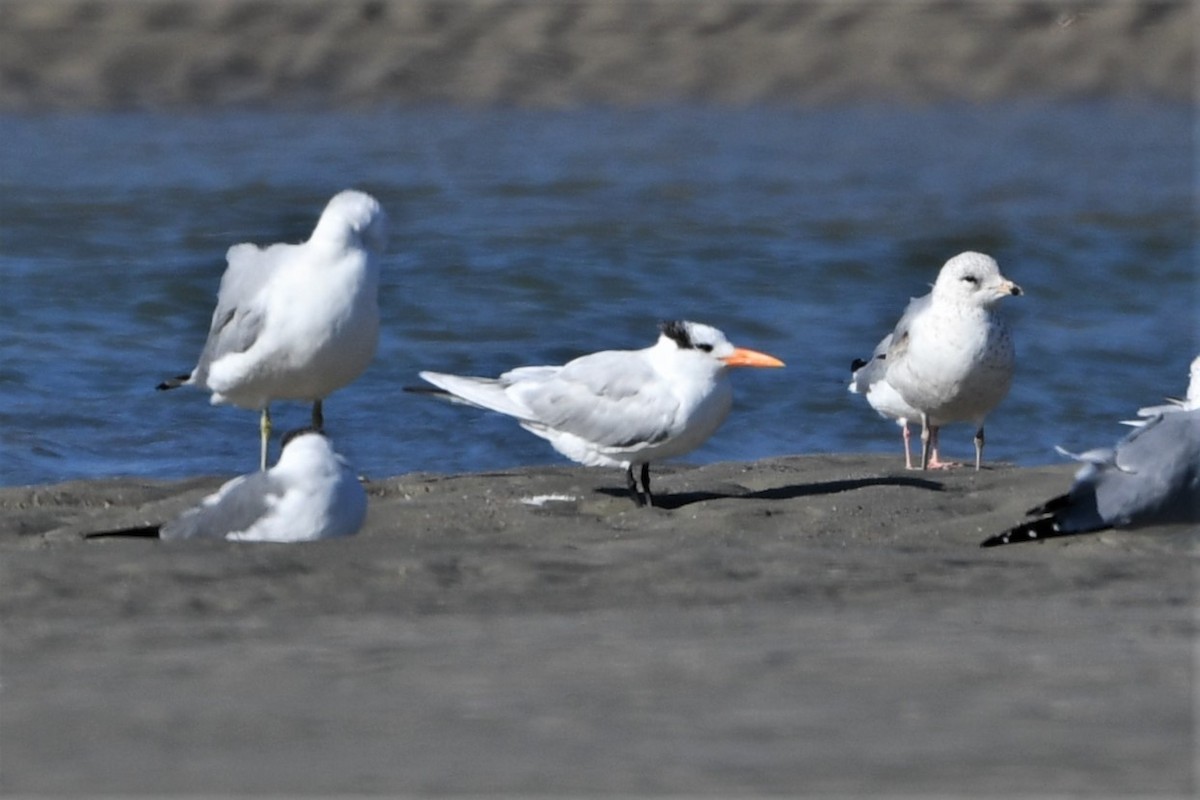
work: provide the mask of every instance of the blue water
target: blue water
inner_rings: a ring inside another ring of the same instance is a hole
[[[798,453],[867,451],[899,454],[898,430],[844,390],[851,359],[869,353],[912,295],[923,293],[945,259],[966,248],[989,252],[1027,294],[1004,302],[1019,344],[1015,388],[988,422],[988,457],[1028,464],[1055,462],[1054,443],[1077,449],[1112,441],[1132,409],[1185,389],[1188,362],[1198,352],[1194,124],[1188,108],[1150,104],[803,110],[674,108],[630,111],[422,110],[360,115],[307,113],[131,114],[0,118],[0,485],[119,475],[175,477],[248,471],[257,463],[257,415],[237,408],[213,407],[199,391],[154,392],[158,380],[190,369],[203,342],[229,244],[304,239],[328,196],[351,185],[374,193],[390,213],[393,229],[380,292],[385,327],[377,359],[365,375],[326,402],[327,423],[338,447],[367,475],[485,470],[564,461],[545,444],[504,418],[400,393],[423,368],[488,375],[518,364],[557,363],[591,350],[647,346],[660,319],[691,318],[717,325],[735,341],[787,360],[787,370],[737,372],[735,413],[713,439],[687,459],[694,463]],[[956,425],[942,435],[949,456],[969,456],[971,429]],[[284,403],[274,409],[280,429],[306,424],[308,408]]]

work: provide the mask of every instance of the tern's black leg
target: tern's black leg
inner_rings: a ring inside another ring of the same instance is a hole
[[[314,402],[312,410],[312,428],[319,432],[324,433],[322,400],[319,399]]]
[[[921,461],[921,471],[928,470],[932,433],[927,414],[922,413],[921,418],[922,425],[921,440],[922,444]]]
[[[641,466],[641,481],[645,496],[646,505],[652,507],[653,505],[653,498],[650,487],[650,481],[649,464],[644,462]]]
[[[631,497],[639,508],[646,504],[638,488],[638,485],[633,472],[633,465],[630,464],[626,472],[627,487]]]

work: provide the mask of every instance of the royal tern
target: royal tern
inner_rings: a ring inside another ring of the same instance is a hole
[[[198,504],[164,525],[89,534],[88,538],[120,536],[156,536],[164,540],[212,538],[236,541],[297,542],[353,535],[362,527],[367,507],[366,495],[354,472],[322,433],[308,428],[285,435],[280,459],[272,469],[243,475],[226,483]]]
[[[911,302],[893,332],[887,355],[886,380],[909,406],[919,412],[922,425],[922,469],[950,466],[936,457],[937,431],[944,424],[968,420],[977,426],[975,437],[975,469],[980,468],[984,443],[984,419],[1006,395],[1012,383],[1015,361],[1014,348],[1008,326],[992,307],[1002,298],[1023,293],[1020,287],[1002,276],[994,259],[976,252],[963,252],[944,264],[930,294]]]
[[[1114,528],[1134,528],[1155,525],[1200,523],[1200,409],[1158,415],[1132,432],[1112,449],[1099,449],[1076,455],[1060,451],[1084,463],[1068,493],[1057,497],[1026,513],[1040,517],[982,541],[983,547],[1031,541]]]
[[[659,338],[653,346],[635,351],[605,351],[583,356],[561,366],[531,366],[514,369],[494,379],[423,372],[419,375],[451,398],[514,417],[523,428],[549,441],[557,451],[577,462],[587,465],[624,467],[630,494],[638,505],[653,505],[648,465],[689,452],[709,438],[725,419],[732,405],[732,391],[726,374],[730,367],[782,367],[783,362],[772,356],[732,345],[721,331],[698,322],[674,321],[661,324]],[[640,466],[641,492],[633,473]]]
[[[269,403],[278,400],[312,401],[312,425],[319,430],[323,428],[322,399],[353,381],[366,369],[375,354],[379,333],[378,260],[386,241],[387,217],[376,199],[363,192],[348,190],[335,195],[324,209],[309,240],[301,244],[274,244],[264,249],[248,243],[230,247],[207,340],[194,370],[159,384],[160,391],[188,384],[212,392],[211,401],[260,411],[260,468],[266,470],[270,429]]]

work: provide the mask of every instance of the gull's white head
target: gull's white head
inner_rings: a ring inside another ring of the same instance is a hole
[[[377,254],[383,251],[387,241],[387,216],[378,201],[370,195],[356,190],[346,190],[337,194],[328,202],[309,241],[327,242],[340,246],[362,246]]]
[[[293,468],[309,468],[315,463],[321,463],[329,461],[341,461],[325,434],[313,428],[302,428],[286,432],[282,438],[281,451],[276,467]]]
[[[737,366],[762,367],[781,367],[785,364],[775,357],[756,351],[732,345],[723,332],[705,324],[688,321],[670,321],[660,324],[660,336],[656,347],[689,357],[696,357],[711,362],[716,369]]]
[[[944,264],[933,287],[934,299],[987,307],[1005,297],[1023,294],[1022,288],[1001,275],[997,262],[989,256],[980,253],[968,251],[955,256]]]
[[[1194,408],[1200,408],[1200,356],[1197,356],[1191,363],[1189,373],[1189,385],[1186,394],[1186,398],[1189,404]]]

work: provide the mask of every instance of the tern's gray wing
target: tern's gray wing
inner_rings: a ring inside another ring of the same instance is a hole
[[[262,249],[252,244],[240,244],[231,247],[227,253],[228,266],[222,277],[209,333],[194,374],[194,381],[205,386],[209,367],[216,360],[229,353],[246,352],[254,343],[262,332],[265,316],[265,307],[260,292],[295,246],[281,244]]]
[[[159,537],[165,540],[196,538],[223,538],[230,533],[247,529],[271,510],[274,501],[284,493],[285,487],[269,473],[257,472],[236,478],[222,486],[216,493],[207,497],[198,505],[162,527]]]
[[[911,299],[904,312],[890,335],[890,339],[888,343],[887,356],[893,360],[902,357],[908,346],[909,336],[908,336],[913,320],[927,309],[932,301],[932,292],[921,297]]]
[[[576,359],[553,373],[544,373],[541,378],[515,384],[511,388],[540,424],[548,428],[572,434],[602,447],[626,448],[663,441],[669,434],[679,405],[658,374],[636,352],[604,351]]]
[[[1042,517],[985,540],[983,547],[1101,530],[1113,527],[1138,527],[1164,524],[1200,522],[1200,410],[1158,416],[1137,429],[1110,450],[1097,450],[1078,456],[1087,464],[1078,472],[1070,492],[1028,512]]]

